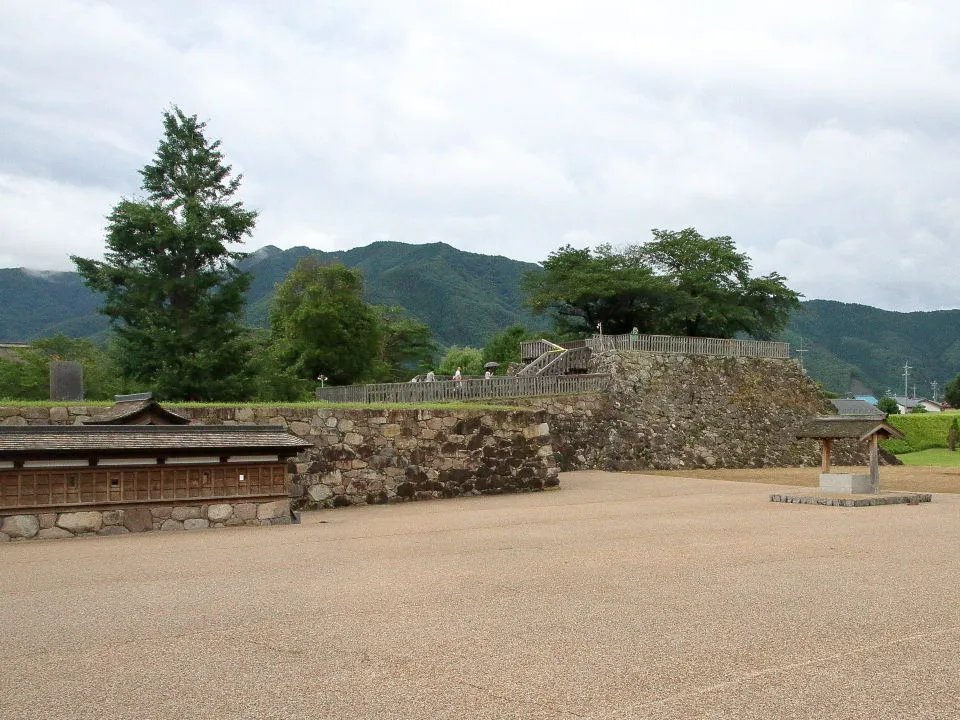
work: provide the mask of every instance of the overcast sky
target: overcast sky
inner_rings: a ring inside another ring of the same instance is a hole
[[[104,217],[121,197],[137,196],[141,167],[151,160],[162,131],[160,114],[173,103],[208,122],[208,137],[222,139],[227,160],[245,176],[240,199],[262,214],[248,250],[267,245],[346,249],[385,239],[414,243],[443,241],[464,250],[537,262],[565,243],[579,247],[647,242],[651,228],[697,227],[704,235],[730,235],[751,258],[756,275],[778,270],[808,298],[832,299],[903,311],[960,308],[960,3],[947,1],[807,0],[803,2],[663,0],[525,2],[521,0],[261,2],[10,0],[0,8],[0,267],[70,270],[69,253],[95,258],[103,252]]]

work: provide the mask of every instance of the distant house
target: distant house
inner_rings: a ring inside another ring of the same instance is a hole
[[[911,412],[916,406],[922,406],[927,412],[940,412],[944,409],[940,403],[924,398],[911,398],[904,396],[895,395],[893,398],[897,404],[899,410],[902,415]]]
[[[887,414],[874,405],[864,400],[856,399],[834,399],[830,401],[836,409],[838,415],[864,418],[885,419]]]

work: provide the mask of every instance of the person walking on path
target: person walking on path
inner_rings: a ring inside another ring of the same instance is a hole
[[[425,382],[433,382],[436,380],[434,371],[430,370],[426,375]]]

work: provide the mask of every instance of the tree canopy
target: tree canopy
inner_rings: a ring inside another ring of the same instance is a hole
[[[878,409],[890,415],[895,415],[900,413],[899,408],[895,399],[888,396],[884,396],[879,399],[876,405]]]
[[[598,322],[610,334],[625,334],[635,327],[641,332],[727,338],[741,333],[764,340],[784,328],[793,310],[800,307],[800,294],[786,287],[786,279],[776,272],[752,278],[750,260],[727,236],[705,238],[692,227],[679,231],[653,230],[653,241],[616,251],[608,244],[593,249],[577,249],[567,245],[554,252],[542,264],[542,270],[526,274],[523,287],[533,312],[550,314],[559,333],[569,336],[594,332]]]
[[[109,317],[116,334],[122,372],[167,399],[241,399],[248,394],[249,345],[240,319],[249,277],[234,265],[244,254],[227,249],[252,231],[257,216],[234,198],[242,176],[231,177],[231,167],[224,164],[219,140],[211,142],[204,137],[205,123],[175,107],[163,114],[164,133],[153,161],[141,170],[143,199],[122,199],[109,214],[104,261],[71,257],[88,287],[104,294],[101,312]]]
[[[944,396],[948,403],[954,408],[960,408],[960,374],[957,374],[954,378],[946,383],[944,387]]]
[[[378,314],[380,326],[380,344],[378,352],[375,379],[379,382],[395,382],[407,380],[413,375],[431,369],[437,349],[433,339],[433,333],[427,325],[419,320],[411,317],[404,308],[397,306],[374,306],[374,310]]]
[[[482,353],[484,363],[489,362],[496,362],[502,365],[521,362],[520,346],[523,341],[534,339],[534,337],[542,337],[543,333],[535,334],[530,332],[523,325],[513,324],[491,338],[484,347]]]
[[[85,399],[92,400],[108,399],[114,395],[126,391],[122,378],[118,377],[113,357],[88,339],[74,339],[61,333],[47,338],[38,338],[31,341],[28,347],[18,349],[11,358],[0,357],[0,398],[12,398],[28,400],[42,400],[50,398],[49,367],[51,360],[66,360],[79,362],[83,365],[84,388]]]
[[[374,376],[382,339],[380,320],[375,310],[362,299],[363,283],[361,273],[338,263],[325,265],[310,257],[303,259],[277,287],[270,312],[272,338],[282,365],[297,377],[312,380],[323,374],[333,384],[348,384],[369,380]]]

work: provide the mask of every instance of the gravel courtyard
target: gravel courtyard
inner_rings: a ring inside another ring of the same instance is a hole
[[[0,719],[63,718],[458,718],[737,718],[949,718],[960,714],[960,494],[937,494],[931,504],[852,508],[775,504],[766,498],[780,486],[678,477],[587,472],[562,474],[560,491],[305,513],[302,525],[22,542],[0,544],[0,632],[4,654],[0,679]]]

